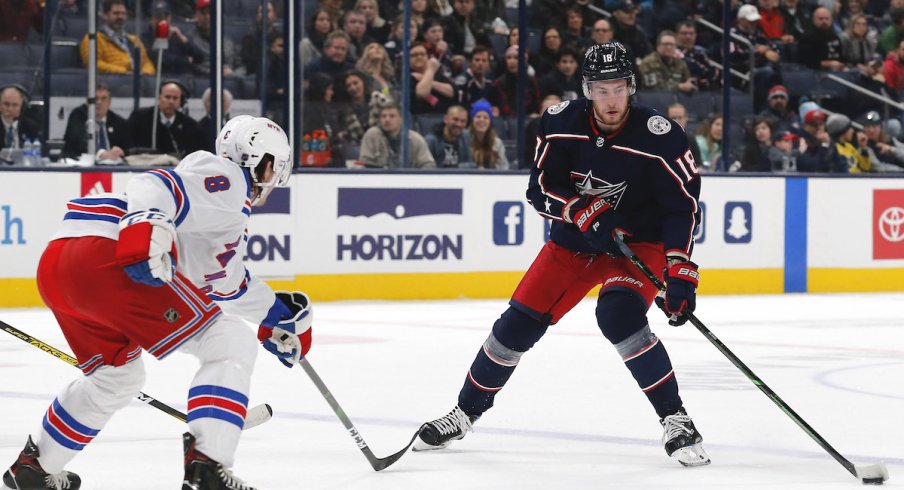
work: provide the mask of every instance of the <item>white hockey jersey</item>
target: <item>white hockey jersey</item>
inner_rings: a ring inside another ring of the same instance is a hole
[[[261,324],[277,300],[271,288],[261,280],[251,276],[242,260],[246,252],[251,205],[251,182],[247,171],[233,163],[203,150],[187,155],[175,169],[156,169],[131,177],[125,194],[107,193],[71,200],[62,227],[52,239],[85,236],[99,236],[117,240],[120,218],[129,212],[157,209],[171,218],[177,230],[177,270],[222,307],[225,312],[239,316],[255,324]]]

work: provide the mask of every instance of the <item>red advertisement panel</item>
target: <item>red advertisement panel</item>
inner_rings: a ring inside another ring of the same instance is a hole
[[[884,259],[904,259],[904,190],[883,190],[875,189],[873,199],[873,259],[877,260]]]
[[[112,192],[112,173],[108,172],[83,172],[81,175],[81,196],[93,195],[105,192]]]

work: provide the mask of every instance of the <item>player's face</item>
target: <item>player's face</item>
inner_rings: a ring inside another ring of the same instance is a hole
[[[589,90],[596,118],[604,131],[617,129],[622,123],[627,115],[630,95],[630,88],[627,79],[617,79],[613,80],[605,80],[593,82]]]
[[[252,205],[258,207],[265,204],[269,195],[273,188],[273,185],[264,185],[266,186],[254,185],[252,192]],[[274,179],[273,163],[271,159],[266,164],[262,172],[259,176],[259,182],[268,183]]]

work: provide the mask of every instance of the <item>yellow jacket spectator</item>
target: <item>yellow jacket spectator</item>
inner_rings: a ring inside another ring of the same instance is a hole
[[[155,68],[148,56],[146,49],[136,35],[126,33],[124,27],[127,20],[127,13],[124,0],[104,0],[102,10],[103,26],[98,28],[97,45],[97,68],[100,73],[129,73],[133,70],[132,49],[137,46],[140,50],[140,65],[142,74],[151,75],[155,74]],[[80,45],[80,53],[83,64],[88,65],[88,38],[86,34]]]

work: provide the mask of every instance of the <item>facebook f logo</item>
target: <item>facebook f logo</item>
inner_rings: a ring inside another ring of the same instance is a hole
[[[495,202],[493,209],[493,240],[495,245],[504,246],[519,245],[523,243],[524,235],[524,205],[520,202],[510,201],[508,202]]]

